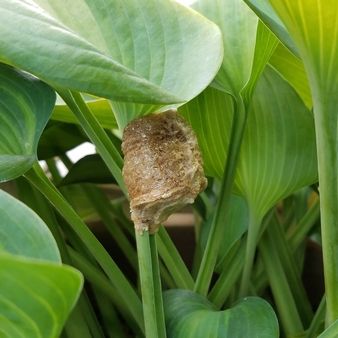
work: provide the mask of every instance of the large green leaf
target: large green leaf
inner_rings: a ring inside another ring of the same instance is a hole
[[[80,273],[72,268],[47,262],[28,260],[11,255],[4,254],[0,254],[0,336],[6,338],[55,338],[59,336],[70,311],[75,304],[82,286],[82,277]]]
[[[0,60],[10,63],[27,70],[56,86],[74,89],[119,101],[144,102],[147,107],[118,104],[114,110],[120,126],[124,126],[128,120],[147,111],[157,109],[164,104],[177,104],[189,100],[205,88],[215,75],[222,60],[221,35],[217,26],[188,8],[173,1],[161,0],[102,0],[96,1],[74,0],[38,0],[32,1],[0,0]]]
[[[262,218],[269,209],[280,199],[304,186],[314,182],[317,178],[317,173],[315,139],[313,116],[289,84],[285,81],[272,69],[268,66],[259,82],[253,96],[240,154],[235,183],[237,193],[245,197],[249,205],[250,212],[254,212],[258,218]],[[233,112],[229,98],[226,94],[212,88],[208,88],[199,96],[187,104],[180,108],[180,112],[187,118],[196,132],[202,152],[207,173],[221,178],[226,157]]]
[[[303,62],[299,58],[294,55],[285,47],[280,43],[271,57],[269,61],[270,65],[274,67],[290,84],[294,88],[298,94],[302,99],[307,107],[311,109],[313,105],[311,92],[308,81],[307,75],[304,68]]]
[[[320,192],[322,237],[327,307],[326,324],[331,323],[338,318],[338,250],[337,246],[338,230],[338,187],[338,135],[337,131],[338,119],[338,34],[338,3],[334,0],[269,0],[288,30],[299,51],[299,55],[303,61],[310,84],[313,100],[314,113],[316,126],[316,137],[318,152],[318,165]]]
[[[259,21],[257,17],[247,6],[242,0],[215,1],[213,0],[199,0],[193,5],[197,10],[218,24],[223,34],[224,56],[222,66],[216,77],[214,84],[216,87],[237,97],[244,87],[251,91],[269,59],[276,45],[277,41],[273,35]]]
[[[59,336],[63,326],[80,293],[83,281],[81,273],[71,267],[63,266],[55,240],[45,224],[33,211],[23,204],[0,189],[0,321],[0,336],[6,338],[24,338],[28,337],[45,338],[54,338]]]
[[[31,258],[46,260],[54,262],[61,262],[60,255],[55,241],[51,233],[44,223],[31,209],[2,190],[0,190],[0,249],[15,255],[19,255]]]
[[[203,338],[207,337],[218,338],[241,338],[245,337],[256,338],[270,338],[279,337],[279,332],[277,319],[271,306],[262,299],[253,297],[245,299],[230,309],[223,311],[217,311],[211,303],[201,295],[185,290],[171,290],[164,293],[165,315],[166,319],[168,338]]]
[[[244,0],[248,5],[261,19],[283,42],[294,54],[298,55],[298,51],[296,46],[294,42],[290,36],[284,24],[275,12],[269,1],[270,0]]]
[[[16,70],[9,66],[0,63],[0,181],[13,179],[25,173],[32,165],[37,158],[36,152],[39,138],[51,114],[55,99],[55,94],[46,84],[27,74]]]

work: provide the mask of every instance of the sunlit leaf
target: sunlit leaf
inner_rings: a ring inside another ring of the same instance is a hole
[[[273,32],[278,36],[289,49],[296,55],[298,55],[298,51],[296,46],[289,34],[284,24],[275,12],[269,1],[270,0],[244,0],[248,5],[269,28]]]
[[[256,338],[274,338],[279,337],[279,332],[277,319],[272,308],[267,302],[262,299],[253,297],[244,299],[230,309],[222,311],[217,311],[211,303],[207,299],[200,295],[186,290],[169,290],[164,295],[165,315],[166,319],[168,338],[203,338],[207,337],[220,338],[241,338],[245,337]]]
[[[302,99],[307,107],[311,109],[313,105],[311,92],[308,81],[307,75],[305,71],[303,63],[300,59],[295,56],[286,48],[280,43],[271,57],[269,61],[270,65],[274,67],[284,79],[288,81]]]
[[[331,324],[338,316],[338,293],[337,289],[338,279],[338,259],[336,241],[338,234],[337,226],[338,212],[338,195],[337,191],[338,181],[337,173],[338,169],[338,135],[337,131],[338,119],[338,72],[338,5],[336,0],[269,0],[276,12],[284,23],[297,47],[301,58],[304,64],[311,88],[316,126],[316,138],[318,153],[318,163],[321,209],[321,217],[323,252],[327,307],[326,323]]]
[[[114,111],[120,126],[124,126],[128,120],[146,112],[156,110],[165,104],[179,104],[192,98],[205,88],[215,75],[222,60],[221,36],[217,26],[188,8],[173,1],[157,0],[102,0],[98,1],[70,0],[65,1],[43,0],[27,1],[9,0],[0,0],[0,60],[12,64],[29,71],[55,86],[73,89],[120,101],[145,103],[147,106],[116,104]]]
[[[40,136],[51,114],[55,100],[55,94],[46,84],[24,73],[4,64],[0,64],[0,181],[11,180],[25,173],[32,165],[37,158],[37,147]]]
[[[86,101],[87,105],[102,127],[109,129],[114,129],[118,128],[117,123],[114,117],[113,112],[108,100],[104,99],[94,99],[96,100]],[[79,122],[72,112],[70,108],[66,104],[58,101],[56,105],[55,105],[51,119],[62,122],[74,123],[79,124]]]

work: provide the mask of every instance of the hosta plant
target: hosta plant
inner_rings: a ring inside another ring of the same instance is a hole
[[[151,338],[338,337],[338,181],[337,138],[338,4],[332,0],[197,0],[188,7],[173,0],[0,0],[0,183],[0,285],[0,336],[11,338],[65,338],[144,337]],[[187,261],[187,252],[168,234],[173,230],[161,224],[172,214],[179,215],[181,207],[195,220],[188,229],[193,239],[192,263]],[[323,258],[325,288],[309,288],[305,273],[312,269],[309,250],[313,246]],[[73,161],[68,152],[86,142],[95,146],[96,152]]]

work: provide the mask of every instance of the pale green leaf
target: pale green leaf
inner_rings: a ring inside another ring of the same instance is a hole
[[[0,63],[0,181],[10,180],[22,175],[30,168],[37,158],[36,152],[39,139],[44,128],[51,114],[55,100],[55,94],[47,85],[35,78],[25,73],[18,71],[11,67]]]
[[[256,338],[275,338],[279,337],[279,332],[277,318],[271,306],[263,299],[252,297],[244,299],[230,309],[222,311],[217,311],[211,303],[207,299],[200,295],[187,290],[171,290],[164,293],[164,301],[168,338],[204,338],[208,337],[217,338],[241,338],[245,337]]]
[[[279,200],[302,187],[315,182],[317,178],[316,149],[313,117],[291,86],[272,69],[268,67],[263,74],[257,85],[249,111],[246,131],[245,131],[238,164],[235,182],[235,190],[247,200],[250,210],[260,219]],[[221,178],[226,157],[233,112],[229,96],[215,89],[209,88],[199,96],[187,104],[180,108],[180,112],[187,118],[196,132],[203,155],[206,172],[210,175]]]
[[[271,54],[276,46],[277,40],[259,21],[257,17],[242,0],[231,0],[227,1],[217,0],[198,0],[193,7],[213,21],[218,24],[223,34],[224,56],[222,66],[214,81],[214,86],[219,89],[231,94],[237,98],[244,87],[248,87],[247,90],[251,91],[269,59]]]
[[[313,105],[311,92],[308,81],[307,75],[304,68],[303,62],[289,51],[288,49],[281,44],[279,44],[274,53],[271,57],[269,62],[272,67],[276,70],[286,79],[302,99],[307,107],[311,109]]]
[[[61,263],[60,255],[55,241],[50,231],[41,219],[28,207],[4,191],[0,189],[0,249],[14,255],[18,255],[36,259],[44,260]]]
[[[313,116],[289,84],[279,77],[277,73],[268,67],[257,86],[253,99],[251,109],[249,113],[248,122],[243,141],[237,170],[236,183],[236,188],[247,200],[250,208],[258,217],[262,217],[276,202],[302,187],[317,182],[317,164],[315,134]]]
[[[178,104],[190,100],[205,88],[215,75],[222,60],[221,35],[217,26],[190,9],[173,1],[161,0],[103,0],[93,1],[77,0],[57,1],[51,0],[17,1],[0,0],[0,59],[29,71],[56,86],[73,89],[120,101],[144,103],[145,107],[137,105],[135,109],[127,109],[129,105],[117,104],[114,108],[120,127],[124,126],[129,120],[141,114],[158,109],[166,104]]]
[[[270,0],[244,0],[247,4],[258,16],[270,29],[294,54],[298,56],[298,52],[296,47],[285,26],[278,16],[275,12],[269,1]]]
[[[337,287],[338,279],[338,258],[336,242],[338,235],[337,225],[338,213],[338,195],[337,191],[338,181],[337,171],[338,167],[338,135],[337,131],[338,119],[338,71],[338,3],[334,0],[270,0],[270,2],[285,25],[298,48],[300,56],[304,64],[311,88],[316,126],[319,180],[321,207],[321,217],[323,252],[325,271],[326,299],[327,308],[326,323],[331,324],[338,318],[338,291]]]
[[[54,338],[59,337],[64,324],[79,295],[83,282],[81,274],[73,268],[47,262],[27,259],[21,257],[5,254],[0,254],[0,336],[4,338]]]
[[[104,99],[96,99],[94,100],[86,101],[87,105],[100,124],[103,128],[112,129],[117,129],[118,127],[116,120],[115,120],[113,112],[108,100]],[[78,124],[80,123],[71,110],[65,103],[61,102],[57,102],[57,104],[55,105],[51,119],[62,122]]]

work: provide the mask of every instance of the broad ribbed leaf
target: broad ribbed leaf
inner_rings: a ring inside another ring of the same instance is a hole
[[[280,199],[300,188],[316,181],[317,173],[314,124],[312,115],[289,84],[285,81],[272,69],[268,66],[259,82],[253,96],[245,133],[241,149],[235,182],[235,188],[248,202],[250,211],[260,218]],[[202,152],[207,173],[220,178],[223,172],[222,163],[225,163],[226,152],[229,141],[228,137],[232,119],[233,111],[227,95],[215,89],[209,88],[198,97],[182,107],[180,111],[190,122],[196,132]]]
[[[62,265],[60,255],[55,241],[50,231],[40,218],[29,208],[0,189],[0,320],[0,336],[8,338],[24,338],[28,337],[41,338],[53,338],[58,337],[66,320],[78,297],[83,283],[82,275],[75,269]]]
[[[308,76],[313,98],[314,114],[315,118],[318,154],[318,164],[321,206],[321,214],[322,236],[327,306],[326,323],[330,324],[338,318],[338,291],[337,287],[338,281],[338,254],[337,247],[338,229],[337,225],[338,215],[338,192],[337,188],[338,184],[338,135],[337,131],[338,119],[338,6],[337,0],[269,0],[284,23],[297,46]]]
[[[179,112],[188,120],[197,134],[199,145],[202,152],[206,175],[214,177],[221,178],[224,170],[224,166],[229,140],[234,106],[231,96],[209,86],[204,92],[187,104],[179,108]]]
[[[42,220],[28,207],[13,197],[2,190],[0,190],[0,249],[15,255],[19,255],[31,258],[45,260],[55,262],[61,262],[60,255],[55,241],[51,233]]]
[[[223,34],[224,54],[223,64],[215,79],[214,84],[217,88],[227,92],[237,97],[244,87],[251,91],[270,57],[276,45],[276,39],[259,21],[257,17],[242,0],[215,1],[213,0],[200,0],[194,4],[194,8],[213,21],[218,24]]]
[[[308,81],[307,75],[305,71],[303,63],[300,59],[295,56],[285,47],[280,43],[271,57],[269,61],[270,65],[274,67],[290,84],[295,90],[302,99],[307,107],[311,109],[313,105],[311,92]]]
[[[120,126],[124,126],[127,121],[143,113],[158,109],[164,104],[176,104],[189,100],[205,88],[215,75],[222,60],[221,36],[218,27],[188,8],[173,1],[161,0],[100,0],[96,1],[74,0],[38,0],[32,1],[0,0],[0,59],[29,71],[56,86],[74,89],[119,101],[129,101],[156,105],[137,106],[134,110],[118,104],[114,110]]]
[[[211,303],[201,295],[185,290],[171,290],[164,293],[164,304],[168,338],[204,338],[208,337],[217,338],[241,338],[245,337],[256,338],[275,338],[279,337],[279,332],[277,319],[273,310],[269,304],[262,299],[254,297],[246,298],[230,309],[223,311],[217,311]]]
[[[57,264],[46,262],[30,260],[7,254],[0,254],[0,336],[6,338],[54,338],[59,337],[64,324],[79,295],[82,285],[82,275],[75,269]]]
[[[289,34],[284,24],[275,12],[269,1],[270,0],[244,0],[248,5],[269,28],[273,32],[277,35],[289,49],[296,55],[298,55],[298,51],[296,46]]]
[[[4,64],[0,64],[0,181],[11,180],[25,173],[32,165],[37,158],[36,152],[39,138],[51,114],[55,100],[55,95],[51,88],[42,82],[24,73]]]

